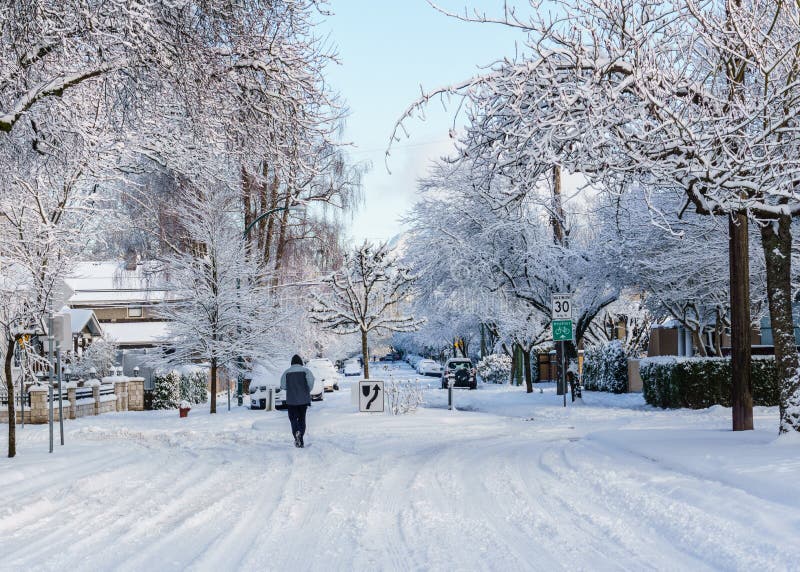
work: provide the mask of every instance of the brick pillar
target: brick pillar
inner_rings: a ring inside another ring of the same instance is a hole
[[[100,384],[99,380],[92,384],[92,393],[94,401],[94,415],[100,415]]]
[[[76,419],[76,388],[74,383],[70,383],[67,387],[68,398],[69,402],[69,413],[68,418],[73,420]]]
[[[132,377],[128,379],[128,410],[133,411],[144,411],[144,378],[140,377]]]
[[[129,402],[128,383],[127,378],[120,377],[116,379],[114,386],[115,394],[117,398],[116,405],[116,409],[118,412],[123,411],[128,411],[129,407]]]
[[[31,404],[29,422],[32,424],[45,424],[49,422],[48,403],[48,388],[43,385],[32,385],[29,390]]]

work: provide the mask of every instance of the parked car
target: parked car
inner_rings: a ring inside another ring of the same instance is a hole
[[[250,409],[265,409],[267,401],[269,388],[273,388],[277,394],[279,388],[277,385],[265,384],[255,384],[250,386]]]
[[[423,359],[418,362],[416,369],[418,373],[422,375],[440,376],[442,372],[442,368],[440,364],[433,360],[429,359]]]
[[[349,359],[344,364],[344,368],[343,372],[345,376],[357,376],[361,374],[361,365],[357,359]]]
[[[311,370],[315,378],[315,386],[317,378],[321,380],[324,392],[332,392],[339,389],[338,380],[339,382],[339,375],[331,361],[326,358],[311,359],[307,362],[306,367]]]
[[[450,358],[445,364],[442,374],[442,389],[446,389],[452,380],[453,387],[467,387],[471,389],[477,389],[477,372],[469,358]]]
[[[401,357],[399,352],[390,352],[383,357],[382,356],[381,361],[391,362],[400,361]]]

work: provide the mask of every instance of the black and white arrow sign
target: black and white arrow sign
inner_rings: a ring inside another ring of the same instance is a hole
[[[359,412],[384,412],[384,381],[359,381],[359,389],[358,393],[359,399]]]

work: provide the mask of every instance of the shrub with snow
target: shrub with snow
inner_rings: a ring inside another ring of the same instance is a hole
[[[476,363],[476,368],[478,373],[483,381],[487,383],[505,383],[510,377],[512,362],[511,358],[504,354],[489,354]]]
[[[417,382],[401,382],[390,380],[385,385],[385,390],[387,398],[389,410],[393,415],[400,415],[414,412],[423,402],[423,393]]]
[[[165,373],[161,373],[154,375],[153,380],[154,386],[152,407],[157,410],[166,409],[177,409],[181,400],[180,381],[180,377],[178,373],[174,371]]]
[[[203,403],[207,401],[208,397],[207,387],[208,381],[206,372],[198,369],[193,371],[182,373],[180,377],[180,393],[181,399],[185,400],[191,404]]]
[[[615,340],[608,343],[587,349],[584,356],[583,375],[583,385],[589,390],[623,393],[627,391],[627,357],[620,341]]]

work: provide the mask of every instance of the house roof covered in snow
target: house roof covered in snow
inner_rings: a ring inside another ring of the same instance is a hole
[[[86,262],[78,264],[65,282],[74,291],[68,301],[70,305],[89,306],[120,306],[135,303],[145,304],[162,302],[171,298],[170,292],[161,285],[161,273],[153,263],[140,263],[132,270],[127,269],[123,261],[103,261],[101,262]]]
[[[169,331],[168,333],[169,322],[163,321],[143,321],[141,322],[111,322],[102,324],[103,329],[107,336],[120,346],[134,346],[157,345],[169,340]]]
[[[71,315],[71,330],[73,335],[77,335],[82,333],[86,328],[94,336],[102,335],[103,330],[92,309],[74,309],[68,308],[63,310]]]

